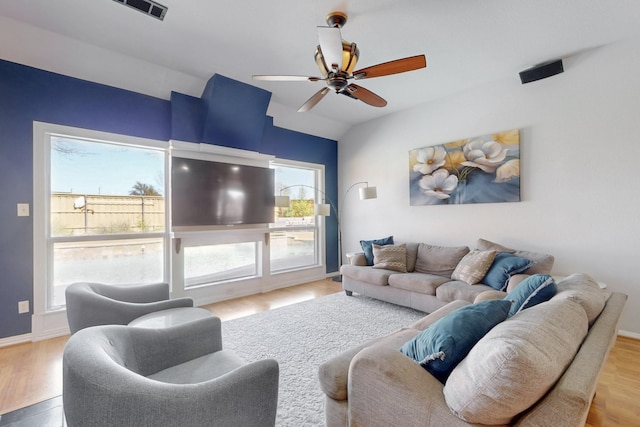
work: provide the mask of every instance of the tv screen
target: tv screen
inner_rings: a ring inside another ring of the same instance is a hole
[[[175,157],[172,157],[172,226],[192,226],[258,224],[270,223],[274,222],[274,171],[268,168]]]

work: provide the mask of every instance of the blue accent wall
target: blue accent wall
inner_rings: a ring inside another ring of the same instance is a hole
[[[104,85],[65,76],[6,61],[0,60],[0,269],[0,338],[31,333],[31,315],[17,313],[17,301],[28,300],[33,304],[33,217],[17,217],[16,203],[28,203],[33,207],[33,122],[38,121],[159,140],[173,139],[190,142],[204,142],[275,155],[280,158],[325,164],[327,193],[331,196],[337,196],[337,142],[275,127],[266,112],[270,96],[269,92],[220,76],[213,76],[200,99],[173,92],[170,100],[164,100]],[[327,235],[327,272],[337,271],[337,223],[329,221]]]

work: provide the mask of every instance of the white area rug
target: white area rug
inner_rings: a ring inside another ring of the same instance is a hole
[[[280,367],[280,382],[278,412],[276,425],[280,427],[324,426],[324,395],[320,388],[317,375],[319,365],[333,356],[356,345],[406,326],[426,315],[422,312],[357,295],[348,298],[343,291],[335,294],[245,317],[228,321],[222,323],[223,346],[234,351],[249,362],[270,357],[276,359]]]

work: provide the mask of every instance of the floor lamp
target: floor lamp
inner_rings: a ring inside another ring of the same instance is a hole
[[[360,200],[374,199],[377,198],[377,187],[370,187],[366,181],[360,181],[351,185],[345,192],[339,210],[327,195],[325,192],[312,186],[300,184],[288,186],[281,189],[280,193],[287,189],[294,187],[303,187],[310,188],[320,193],[324,196],[324,201],[329,203],[314,204],[314,214],[321,216],[330,216],[332,208],[336,216],[338,232],[338,247],[339,251],[338,268],[340,268],[342,261],[342,246],[341,219],[342,212],[346,198],[350,191],[359,185],[364,184],[364,187],[359,188],[359,196]],[[275,207],[290,207],[290,200],[289,196],[283,195],[275,196]],[[333,281],[342,281],[341,275],[334,277]]]

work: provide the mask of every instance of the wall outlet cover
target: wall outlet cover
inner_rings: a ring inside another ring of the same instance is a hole
[[[17,206],[17,216],[29,216],[30,214],[29,204],[27,203],[18,203]]]
[[[19,301],[18,304],[18,312],[19,314],[28,313],[29,311],[29,301],[27,300],[23,301]]]

